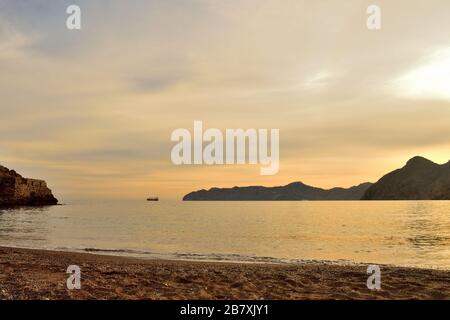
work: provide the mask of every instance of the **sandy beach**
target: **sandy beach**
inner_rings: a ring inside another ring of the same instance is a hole
[[[8,248],[0,247],[0,299],[7,299],[450,299],[450,271],[381,266],[382,276],[381,291],[370,291],[366,285],[367,276],[365,266],[345,266],[315,263],[296,265],[228,263],[153,260],[64,252]],[[66,286],[67,277],[66,270],[69,265],[78,265],[81,269],[81,290],[68,290]]]

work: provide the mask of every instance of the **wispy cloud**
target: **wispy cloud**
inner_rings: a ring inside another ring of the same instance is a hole
[[[4,20],[0,20],[0,62],[6,59],[8,60],[21,58],[25,57],[30,46],[37,42],[36,37],[30,36],[25,34],[14,28],[11,24]]]
[[[407,98],[432,99],[444,99],[450,102],[450,48],[441,49],[434,52],[425,58],[423,63],[404,74],[394,81],[393,85],[398,94]]]

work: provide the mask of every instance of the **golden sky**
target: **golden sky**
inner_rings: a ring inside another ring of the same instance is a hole
[[[235,1],[196,0],[150,1],[100,1],[0,0],[0,163],[26,176],[45,179],[62,203],[79,199],[124,198],[143,199],[149,195],[178,199],[190,191],[215,186],[254,185],[282,185],[296,180],[319,187],[348,186],[379,179],[385,173],[401,166],[412,156],[421,155],[441,164],[450,160],[450,2],[446,0],[347,1],[257,0]],[[229,166],[174,166],[170,159],[171,147],[170,134],[176,127],[192,130],[193,120],[202,120],[206,128],[280,128],[280,172],[273,176],[259,176],[259,165]],[[70,32],[65,25],[67,5],[77,3],[82,9],[82,30]],[[377,31],[366,29],[367,6],[376,3],[382,9],[382,29]]]

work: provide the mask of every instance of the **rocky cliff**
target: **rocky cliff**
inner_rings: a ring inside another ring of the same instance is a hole
[[[28,206],[53,205],[58,203],[58,201],[53,195],[51,191],[47,186],[46,181],[24,178],[13,170],[10,170],[0,165],[0,206]]]
[[[378,182],[371,186],[366,192],[362,199],[365,200],[450,200],[450,162],[440,165],[422,157],[414,157],[402,168],[389,173],[381,178]]]
[[[371,183],[364,183],[347,189],[343,188],[323,189],[309,186],[300,182],[295,182],[284,186],[274,187],[252,186],[246,187],[222,188],[214,188],[207,190],[201,190],[189,193],[182,199],[185,201],[286,201],[309,200],[360,200],[364,193],[371,185]]]

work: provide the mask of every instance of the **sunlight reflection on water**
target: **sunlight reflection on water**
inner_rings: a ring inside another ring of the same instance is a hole
[[[179,202],[175,201],[145,202],[117,202],[90,204],[78,204],[40,208],[21,208],[0,211],[0,245],[26,247],[71,250],[81,250],[91,252],[132,256],[189,259],[249,261],[273,262],[277,261],[322,260],[377,263],[429,267],[450,268],[450,201],[394,201],[376,202],[354,201],[326,202]]]

